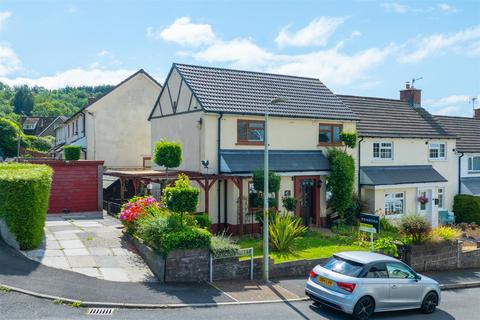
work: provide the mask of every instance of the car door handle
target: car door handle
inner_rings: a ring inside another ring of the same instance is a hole
[[[391,285],[393,286],[390,288],[395,289],[397,288],[397,285]]]

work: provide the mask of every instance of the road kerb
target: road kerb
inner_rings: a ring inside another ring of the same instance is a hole
[[[449,290],[462,289],[475,288],[480,287],[480,281],[473,281],[471,282],[456,283],[448,284],[441,284],[439,285],[441,290]]]

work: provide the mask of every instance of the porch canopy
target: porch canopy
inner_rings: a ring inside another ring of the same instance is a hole
[[[330,171],[329,161],[320,150],[309,150],[305,151],[299,150],[269,150],[269,169],[276,172],[307,172]],[[262,170],[264,163],[264,150],[220,150],[221,161],[220,166],[221,173],[226,174],[245,174],[249,175],[256,170]]]
[[[362,166],[360,169],[360,184],[368,186],[387,185],[408,184],[441,182],[445,182],[449,181],[446,179],[430,165],[408,165],[404,166]]]
[[[474,195],[480,195],[480,177],[471,177],[469,178],[461,178],[461,182],[466,189],[468,189],[469,192]]]

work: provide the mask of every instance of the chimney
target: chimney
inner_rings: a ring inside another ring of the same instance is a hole
[[[474,119],[480,120],[480,108],[476,108],[478,109],[474,109]]]
[[[400,100],[405,101],[407,101],[411,107],[421,107],[421,90],[417,89],[412,86],[411,86],[409,82],[407,82],[405,86],[405,89],[401,90],[400,91]]]
[[[96,99],[95,97],[91,96],[89,97],[88,98],[88,105],[92,104]]]

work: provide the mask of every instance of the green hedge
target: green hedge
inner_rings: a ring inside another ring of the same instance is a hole
[[[22,250],[27,250],[36,248],[41,244],[44,232],[44,227],[51,186],[52,176],[52,169],[46,165],[20,164],[0,164],[0,217],[4,219],[9,229],[15,236]]]
[[[454,200],[453,211],[455,214],[457,224],[463,222],[468,223],[473,223],[480,224],[480,197],[478,196],[460,194],[455,196]]]
[[[79,146],[65,146],[64,149],[64,154],[65,160],[79,160],[80,158],[81,147]]]

